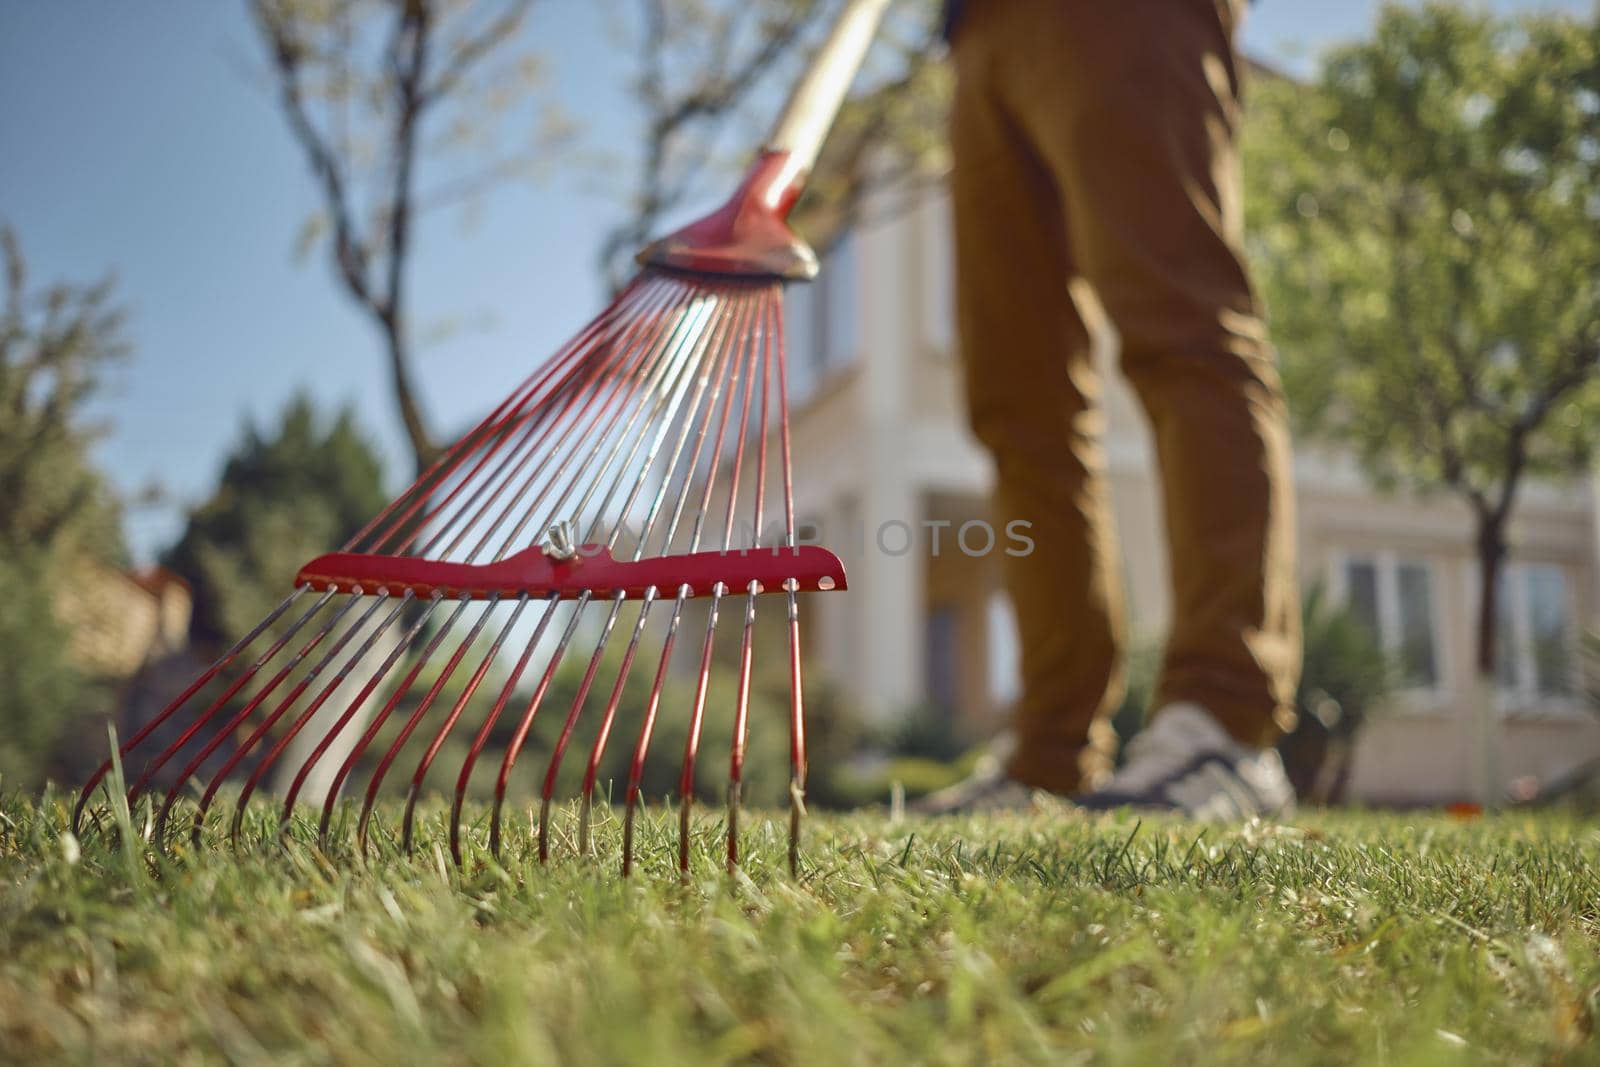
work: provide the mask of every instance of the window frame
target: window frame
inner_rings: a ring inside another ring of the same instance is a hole
[[[1021,640],[1014,607],[1009,596],[1002,589],[991,589],[984,602],[984,628],[985,694],[992,708],[1002,711],[1011,707],[1022,697]]]
[[[954,361],[958,348],[955,308],[956,293],[954,274],[955,267],[953,206],[946,196],[932,199],[921,211],[916,253],[919,262],[917,276],[919,280],[919,332],[922,348],[938,362]]]
[[[820,275],[812,282],[815,308],[814,334],[816,381],[821,382],[838,373],[856,365],[861,361],[864,305],[861,290],[864,267],[862,243],[859,235],[852,228],[843,233],[822,259]]]
[[[1331,553],[1328,587],[1334,603],[1342,609],[1349,605],[1348,570],[1352,563],[1369,562],[1375,567],[1377,584],[1378,640],[1386,656],[1398,657],[1404,641],[1399,574],[1402,565],[1420,566],[1427,575],[1429,593],[1427,613],[1435,676],[1433,682],[1418,685],[1400,684],[1391,695],[1398,707],[1413,713],[1438,712],[1447,709],[1452,697],[1453,660],[1441,603],[1444,586],[1438,561],[1426,553],[1401,552],[1391,548],[1366,549],[1338,548]]]
[[[1500,717],[1524,719],[1564,719],[1588,717],[1589,711],[1581,691],[1579,636],[1581,629],[1576,598],[1572,595],[1571,568],[1567,563],[1550,558],[1508,559],[1501,565],[1501,577],[1509,596],[1511,634],[1499,634],[1499,641],[1511,641],[1516,674],[1516,684],[1509,687],[1502,684],[1496,672],[1493,703]],[[1531,630],[1531,587],[1525,576],[1534,568],[1556,570],[1565,594],[1564,638],[1568,655],[1569,689],[1565,694],[1541,692],[1537,687],[1537,670]],[[1466,599],[1473,619],[1477,617],[1481,595],[1481,564],[1474,558],[1466,569],[1469,586]],[[1476,641],[1476,625],[1472,633]]]

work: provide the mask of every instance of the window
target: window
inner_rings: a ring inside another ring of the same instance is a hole
[[[787,373],[791,402],[799,402],[811,394],[817,379],[817,354],[818,348],[816,323],[819,308],[816,283],[791,285],[786,288],[784,302],[784,320]]]
[[[859,352],[859,267],[855,238],[847,233],[826,257],[819,276],[813,283],[789,285],[785,290],[784,323],[791,405],[803,402],[821,385],[830,370],[851,363]]]
[[[1433,571],[1425,560],[1382,554],[1348,556],[1343,562],[1337,580],[1346,609],[1368,627],[1378,642],[1395,660],[1406,686],[1430,691],[1439,687],[1441,673]]]
[[[960,700],[957,671],[959,655],[959,611],[953,606],[936,606],[931,609],[926,618],[925,649],[926,691],[929,702],[936,707],[948,710],[958,707]]]
[[[1425,565],[1413,562],[1402,562],[1396,567],[1399,619],[1399,658],[1404,677],[1418,685],[1435,686],[1440,678],[1435,649],[1435,630],[1433,622],[1433,602],[1430,572]]]
[[[818,327],[822,342],[817,360],[819,368],[834,368],[850,363],[857,356],[859,345],[859,293],[860,279],[858,247],[854,235],[847,232],[826,256],[818,283],[821,308],[821,319]]]
[[[953,355],[955,347],[955,306],[953,224],[949,202],[942,200],[926,208],[923,215],[926,239],[923,258],[922,281],[924,326],[926,341],[937,355]]]
[[[993,708],[1003,711],[1018,699],[1021,688],[1020,640],[1013,608],[1005,593],[995,592],[990,595],[987,605],[987,640],[988,692]]]
[[[1382,631],[1379,607],[1378,580],[1378,569],[1375,561],[1351,559],[1345,565],[1346,606],[1353,615],[1365,624],[1373,635],[1381,638]]]
[[[1574,689],[1575,660],[1573,655],[1574,631],[1571,621],[1572,611],[1563,570],[1555,564],[1516,564],[1505,567],[1499,577],[1497,604],[1497,680],[1510,696],[1525,699],[1572,696]]]

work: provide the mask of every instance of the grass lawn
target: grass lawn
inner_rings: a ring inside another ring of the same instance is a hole
[[[614,821],[600,827],[604,861],[562,857],[544,869],[529,857],[525,815],[504,868],[473,852],[464,871],[445,863],[437,814],[416,856],[324,857],[304,842],[278,848],[263,813],[238,856],[222,845],[154,860],[130,837],[98,832],[79,844],[66,836],[61,801],[0,801],[0,1062],[213,1061],[435,1063],[841,1064],[1143,1062],[1600,1062],[1594,1028],[1600,1000],[1600,825],[1563,817],[1510,815],[1463,824],[1433,815],[1315,814],[1282,828],[1199,829],[1181,822],[1054,813],[891,825],[880,815],[810,818],[801,878],[786,874],[782,819],[746,818],[747,877],[720,874],[716,818],[701,823],[700,868],[687,884],[670,875],[677,819],[663,811],[645,828],[642,870],[625,883],[614,870],[620,834]]]

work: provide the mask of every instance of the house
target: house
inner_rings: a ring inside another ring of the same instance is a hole
[[[186,581],[161,566],[131,571],[89,557],[66,569],[55,591],[54,611],[66,635],[67,659],[80,674],[96,683],[90,706],[67,709],[70,714],[112,712],[120,737],[129,737],[199,670],[189,649],[189,629],[193,605],[192,593]],[[103,726],[88,727],[65,730],[44,766],[49,776],[68,781],[80,781],[106,756],[107,738]]]
[[[850,594],[813,596],[807,607],[811,670],[846,684],[871,715],[886,721],[919,706],[939,707],[973,738],[994,732],[1016,687],[1016,636],[989,541],[1006,534],[986,526],[990,464],[966,430],[951,320],[951,249],[946,200],[936,191],[906,204],[881,205],[829,254],[818,282],[791,290],[787,309],[797,510],[816,539],[839,552],[850,572]],[[1347,455],[1300,445],[1296,465],[1302,575],[1366,618],[1402,667],[1407,685],[1358,737],[1346,796],[1374,803],[1411,804],[1457,800],[1476,793],[1473,651],[1476,567],[1469,512],[1450,496],[1387,495],[1373,490]],[[1600,754],[1600,718],[1579,698],[1577,635],[1600,614],[1600,484],[1530,484],[1520,499],[1505,587],[1495,772],[1501,783],[1552,780]],[[1124,554],[1131,620],[1140,640],[1157,641],[1169,610],[1159,503],[1142,412],[1113,369],[1114,337],[1099,315],[1097,351],[1107,369],[1108,460]]]
[[[158,566],[135,572],[86,559],[70,569],[57,594],[55,609],[68,634],[68,655],[75,666],[89,676],[119,684],[125,683],[148,665],[186,647],[193,600],[188,585],[174,573]]]

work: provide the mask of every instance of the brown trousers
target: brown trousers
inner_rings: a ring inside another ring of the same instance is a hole
[[[1265,745],[1290,721],[1300,659],[1289,434],[1280,382],[1242,257],[1234,19],[1230,0],[969,0],[951,46],[958,80],[951,121],[958,318],[972,428],[996,460],[996,519],[1031,521],[1032,554],[1005,558],[1005,579],[1018,616],[1023,680],[1010,773],[1022,782],[1064,793],[1088,785],[1110,755],[1106,717],[1122,695],[1123,589],[1101,447],[1100,387],[1085,326],[1067,289],[1073,278],[1088,282],[1118,330],[1122,368],[1147,411],[1159,464],[1173,587],[1171,628],[1153,706],[1188,700],[1206,707],[1238,740]]]

